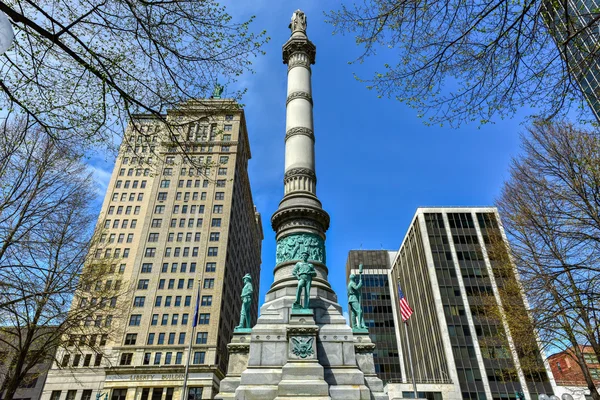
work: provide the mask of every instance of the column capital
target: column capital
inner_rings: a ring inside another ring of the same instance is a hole
[[[316,56],[316,46],[304,35],[295,37],[293,36],[282,46],[283,58],[283,63],[288,64],[291,56],[295,53],[303,53],[308,56],[308,60],[310,64],[315,64]]]

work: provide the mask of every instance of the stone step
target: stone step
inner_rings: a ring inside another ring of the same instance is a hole
[[[302,381],[296,380],[282,380],[278,386],[278,397],[304,398],[308,398],[312,399],[321,397],[329,399],[329,386],[324,380],[306,380]]]

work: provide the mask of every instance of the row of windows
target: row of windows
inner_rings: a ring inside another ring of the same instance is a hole
[[[177,307],[181,305],[182,296],[165,296],[164,300],[164,307],[170,307],[173,303],[173,306]],[[146,296],[135,296],[134,299],[134,307],[144,307]],[[206,296],[202,296],[202,306],[212,306],[212,298],[211,294]],[[161,307],[163,304],[163,296],[156,296],[154,307]],[[190,306],[191,296],[186,296],[184,300],[184,306]]]
[[[203,214],[205,211],[205,205],[174,205],[172,211],[173,214],[177,214],[181,212],[181,214],[187,214],[189,210],[189,214]],[[156,205],[154,209],[154,214],[164,214],[166,209],[166,205]],[[223,214],[223,205],[213,205],[213,213],[218,214]]]
[[[161,273],[166,273],[170,271],[171,273],[175,273],[179,272],[184,273],[188,272],[188,265],[187,261],[180,264],[178,263],[172,263],[169,269],[169,263],[162,263]],[[141,273],[151,273],[153,268],[153,263],[143,263],[141,269]],[[205,272],[216,272],[216,262],[206,262]],[[190,263],[189,272],[192,273],[196,272],[196,262]]]
[[[96,259],[103,258],[116,258],[128,258],[130,253],[130,249],[129,248],[125,248],[123,249],[123,253],[121,255],[121,249],[119,248],[115,248],[113,253],[112,249],[108,248],[104,250],[104,254],[103,256],[103,251],[102,249],[96,249],[95,253],[95,257]]]
[[[198,169],[182,167],[180,171],[180,175],[183,176],[187,175],[188,176],[193,176],[206,175],[210,174],[211,166],[205,166],[207,167],[197,168]],[[162,174],[165,176],[173,176],[173,168],[169,167],[165,167]],[[217,171],[217,175],[223,176],[227,175],[227,167],[219,167]]]
[[[183,247],[183,254],[180,247],[175,247],[173,255],[174,257],[178,257],[181,255],[184,257],[190,256],[189,247]],[[156,256],[156,248],[146,248],[143,256],[151,258]],[[218,256],[218,247],[209,247],[207,251],[207,256]],[[192,249],[192,257],[197,257],[199,248],[194,246]],[[168,246],[165,250],[165,257],[171,257],[171,248]]]
[[[133,206],[126,206],[124,209],[124,206],[120,206],[116,207],[116,214],[119,215],[123,214],[123,210],[124,212],[125,210],[124,215],[131,215],[132,207]],[[141,210],[141,206],[135,206],[135,208],[133,208],[133,214],[135,215],[139,215]],[[110,206],[108,210],[108,215],[113,215],[115,212],[115,206]]]
[[[199,198],[199,192],[176,192],[175,200],[179,201],[183,200],[184,201],[189,201],[191,196],[191,201],[197,201]],[[157,201],[167,201],[168,192],[159,192],[157,196]],[[225,196],[225,192],[215,192],[215,200],[224,200]],[[200,192],[200,200],[206,200],[207,196],[207,192]]]
[[[119,234],[118,237],[114,233],[109,235],[105,233],[102,233],[100,241],[103,243],[114,243],[116,239],[117,244],[118,243],[132,243],[134,238],[134,234],[133,233],[127,234],[127,235],[126,239],[124,233]]]
[[[178,180],[177,188],[193,188],[191,187],[197,188],[201,187],[201,180],[198,179],[194,180]],[[215,187],[222,188],[226,186],[226,179],[220,179],[215,181]],[[170,188],[170,180],[166,179],[162,179],[160,183],[160,188]],[[205,188],[209,187],[210,181],[206,179],[202,181],[202,187]]]
[[[116,307],[116,305],[117,297],[114,296],[110,298],[102,297],[101,299],[95,298],[97,297],[92,297],[90,301],[88,303],[88,298],[84,297],[80,299],[80,307],[83,308],[88,306],[88,304],[92,306],[98,305],[100,307],[98,308],[103,308],[107,306],[107,305],[111,307],[112,308]]]
[[[98,327],[100,327],[104,325],[106,327],[110,327],[112,323],[113,316],[111,315],[106,315],[103,320],[103,315],[97,315],[95,319],[94,319],[90,316],[86,317],[82,324],[85,326],[92,326],[92,322],[93,322],[93,326]],[[116,305],[116,300],[115,303]]]
[[[136,168],[135,171],[135,176],[149,176],[150,174],[150,169],[148,168],[143,168],[145,169],[140,168]],[[129,168],[127,171],[127,176],[133,176],[134,174],[134,168]],[[121,176],[125,176],[126,170],[125,168],[121,168],[118,175]],[[126,158],[125,157],[123,164],[127,164],[127,162],[125,162],[125,158],[128,162],[128,158]]]
[[[132,229],[136,228],[137,223],[137,219],[133,219],[131,220],[131,224],[129,226],[129,220],[125,219],[121,221],[120,219],[116,219],[113,221],[109,220],[111,219],[106,219],[104,223],[104,228],[110,228],[111,226],[111,221],[112,223],[112,228],[119,228],[119,225],[121,225],[120,227],[124,229],[128,228],[128,226]]]
[[[78,354],[74,354],[71,365],[70,366],[71,354],[67,353],[63,355],[61,363],[61,367],[67,367],[71,366],[74,367],[78,367],[80,364],[84,367],[88,367],[92,365],[91,364],[93,354],[84,354],[86,355]],[[95,354],[95,358],[93,366],[97,367],[101,365],[102,358],[102,354]],[[83,362],[81,363],[82,355],[83,357]]]
[[[117,180],[115,183],[115,188],[119,188],[123,187],[124,189],[133,188],[133,189],[138,188],[138,184],[139,184],[139,188],[142,189],[146,188],[147,182],[146,180],[142,180],[140,181],[136,180],[130,181],[132,180]]]
[[[187,156],[182,159],[183,164],[187,164],[189,159],[192,164],[204,164],[205,162],[204,156],[191,156],[187,157]],[[165,159],[166,164],[171,165],[175,165],[175,156],[167,156]],[[223,155],[219,157],[219,164],[226,164],[229,160],[229,156]],[[212,156],[206,156],[206,164],[212,164]]]
[[[140,326],[141,322],[142,314],[130,314],[129,326]],[[205,324],[206,325],[210,323],[210,313],[198,313],[198,319],[197,323],[201,325]],[[169,314],[162,314],[161,320],[161,325],[165,326],[169,324]],[[152,314],[151,325],[155,326],[158,325],[159,319],[159,314]],[[182,314],[182,318],[181,325],[187,325],[189,314]],[[178,314],[174,314],[171,317],[171,325],[177,325],[177,322],[173,323],[174,319],[176,321],[178,320]],[[175,315],[177,316],[173,319]]]
[[[67,342],[68,347],[74,346],[77,342],[79,346],[89,345],[91,347],[95,346],[97,343],[101,346],[106,345],[107,339],[107,335],[105,334],[99,335],[94,334],[90,335],[70,335]]]
[[[194,219],[194,218],[187,219],[183,218],[179,219],[179,223],[177,222],[178,220],[174,218],[170,222],[170,227],[174,228],[178,226],[181,228],[186,228],[186,220],[188,228],[193,228],[194,226],[198,227],[202,227],[203,219],[201,218]],[[157,220],[156,218],[152,220],[151,225],[152,228],[160,228],[162,225],[162,219],[158,218]],[[212,218],[211,223],[211,227],[221,227],[222,222],[221,218]]]
[[[138,290],[147,290],[149,285],[149,279],[139,279],[137,287]],[[184,289],[186,285],[185,284],[185,279],[179,279],[177,283],[177,289]],[[167,289],[175,289],[175,279],[168,279],[168,285]],[[165,279],[160,279],[158,289],[164,289],[166,281]],[[194,280],[188,278],[187,289],[193,288],[193,284]]]
[[[173,364],[178,365],[182,364],[183,352],[175,352],[175,357],[173,360],[173,352],[165,352],[164,364],[162,360],[163,353],[157,351],[152,359],[152,353],[144,353],[142,365],[150,365],[152,361],[153,365],[169,365]],[[204,364],[205,360],[205,352],[194,352],[192,362],[192,364]],[[133,353],[121,353],[120,365],[131,365],[133,357]]]

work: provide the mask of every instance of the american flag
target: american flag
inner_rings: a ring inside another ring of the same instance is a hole
[[[408,320],[413,313],[412,309],[409,305],[403,293],[399,284],[398,285],[398,294],[399,304],[402,321],[405,322]]]

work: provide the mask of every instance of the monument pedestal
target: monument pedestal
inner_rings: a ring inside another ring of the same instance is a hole
[[[247,368],[248,362],[250,343],[250,329],[246,330],[235,330],[230,344],[227,345],[229,356],[227,376],[220,383],[220,393],[218,398],[225,399],[235,399],[235,391],[240,384],[241,376],[242,372]]]
[[[383,392],[383,383],[375,374],[372,352],[375,346],[370,340],[367,333],[352,333],[332,292],[313,288],[311,295],[311,310],[296,310],[292,308],[295,298],[295,291],[289,287],[267,294],[267,300],[261,308],[261,316],[252,330],[246,368],[241,374],[237,386],[230,384],[229,371],[217,399],[258,400],[324,399],[331,400],[377,400],[388,399]],[[229,364],[235,378],[239,373],[244,358],[238,352],[230,354],[236,359]],[[234,336],[235,343],[239,342],[241,337]],[[230,350],[238,351],[239,347],[231,346]]]

